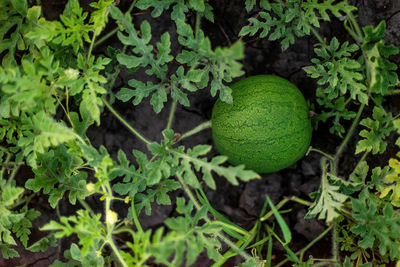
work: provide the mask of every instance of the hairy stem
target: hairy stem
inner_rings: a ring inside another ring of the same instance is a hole
[[[359,107],[358,111],[343,141],[339,147],[334,157],[334,160],[332,168],[332,173],[335,175],[337,175],[337,169],[340,157],[342,154],[354,132],[356,128],[359,123],[360,118],[365,106],[365,104],[361,104]]]
[[[332,238],[332,244],[333,260],[334,258],[337,262],[339,258],[339,245],[338,230],[338,226],[336,222],[335,221],[330,225],[333,227]]]
[[[311,152],[316,152],[326,157],[332,161],[334,161],[334,157],[331,155],[319,149],[314,148],[310,146],[309,150],[308,150],[307,154]]]
[[[117,119],[119,119],[122,124],[126,127],[135,135],[146,144],[150,144],[151,142],[144,137],[136,130],[124,119],[119,114],[107,101],[103,96],[101,99],[106,106],[112,113]]]
[[[128,267],[128,265],[123,258],[119,251],[119,250],[112,239],[108,240],[107,241],[107,242],[110,246],[117,258],[120,262],[123,267]]]
[[[136,212],[134,204],[134,199],[132,199],[131,202],[131,210],[133,219],[136,227],[139,232],[143,232],[143,229],[140,223],[137,215]]]
[[[313,34],[317,39],[320,44],[325,48],[327,48],[327,45],[325,41],[321,36],[314,28],[315,27],[310,26],[311,31]]]
[[[183,139],[198,133],[203,130],[210,128],[211,128],[211,120],[210,120],[203,123],[202,123],[191,130],[183,134],[182,135],[179,139],[179,141]]]
[[[170,129],[172,124],[175,112],[176,110],[177,102],[176,100],[172,102],[170,111],[168,120],[167,124],[166,129]]]
[[[88,63],[91,56],[92,51],[93,49],[96,37],[96,35],[94,32],[93,35],[90,45],[87,56],[86,61],[86,63]]]

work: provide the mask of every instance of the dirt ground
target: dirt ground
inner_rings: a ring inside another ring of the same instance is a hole
[[[320,181],[320,155],[312,153],[292,166],[276,173],[263,175],[262,179],[232,186],[223,178],[216,178],[217,191],[207,190],[207,195],[214,208],[242,227],[250,229],[257,219],[267,194],[276,203],[286,196],[296,196],[307,199],[309,194],[318,189]],[[315,103],[315,82],[305,74],[302,68],[310,64],[313,55],[313,45],[316,41],[313,37],[297,38],[296,43],[282,53],[279,42],[272,42],[254,37],[243,37],[246,47],[243,63],[246,76],[261,74],[274,74],[285,78],[297,85],[310,103]],[[215,24],[203,21],[202,28],[210,38],[213,46],[229,46],[238,39],[238,33],[243,25],[247,25],[247,19],[256,13],[247,14],[244,9],[243,1],[216,0],[209,3],[214,7]],[[376,25],[384,18],[387,23],[386,43],[400,47],[400,0],[360,0],[351,2],[357,7],[360,26]],[[96,147],[104,144],[113,157],[121,147],[130,156],[132,149],[147,150],[141,141],[130,134],[113,115],[104,110],[100,127],[93,126],[89,129],[88,136]],[[161,131],[165,128],[169,111],[169,103],[157,116],[147,100],[138,106],[118,101],[114,106],[131,124],[150,140],[161,140]],[[187,108],[178,105],[172,128],[177,132],[186,132],[201,123],[210,119],[212,106],[216,99],[211,97],[206,89],[189,95],[191,106]],[[305,207],[298,204],[289,204],[290,212],[284,216],[291,230],[294,239],[290,247],[295,251],[304,247],[325,229],[324,223],[316,220],[305,220],[304,216],[307,211]],[[48,266],[54,259],[62,259],[62,252],[68,248],[71,240],[65,240],[56,248],[50,248],[46,253],[32,253],[19,249],[21,258],[10,261],[0,260],[0,267],[22,264],[33,267]],[[170,21],[168,12],[155,20],[147,11],[134,16],[135,25],[139,25],[141,21],[148,20],[152,26],[152,33],[155,41],[164,31],[169,31],[173,42],[171,49],[176,52],[177,44],[174,24]],[[334,153],[341,140],[330,134],[326,125],[320,124],[318,130],[314,131],[311,145],[330,153]],[[152,216],[140,215],[140,220],[145,228],[159,227],[165,219],[174,214],[171,206],[154,206]],[[42,215],[34,223],[36,227],[40,227],[51,219],[56,219],[55,212],[50,208],[44,195],[40,194],[32,201],[32,205],[41,211]],[[350,40],[340,21],[334,20],[329,23],[323,23],[318,32],[329,40],[335,35],[340,41]],[[52,1],[42,0],[44,14],[49,19],[56,19],[66,3],[65,0]],[[347,175],[356,162],[353,152],[357,137],[355,136],[342,160],[340,175]],[[185,140],[180,144],[190,147],[200,144],[212,144],[211,131],[206,130]],[[315,258],[330,257],[331,245],[329,235],[309,251]],[[115,92],[132,77],[141,77],[143,73],[130,73],[122,72],[115,85]],[[385,104],[388,110],[399,113],[400,99],[397,95]],[[69,215],[79,208],[61,201],[59,209],[62,215]],[[19,172],[18,183],[22,185],[32,174],[27,167]],[[93,52],[99,54],[104,53],[106,46],[118,42],[116,36]],[[278,243],[274,252],[276,260],[282,259],[285,251]],[[389,153],[372,164],[385,164],[394,148],[389,148]],[[195,266],[210,266],[209,262],[201,256]],[[44,234],[34,229],[31,241],[39,239]],[[234,266],[240,259],[234,258],[223,266]],[[119,7],[123,10],[130,4],[122,0]],[[91,203],[102,209],[101,203],[92,199]],[[393,59],[400,66],[400,55]],[[122,207],[119,211],[122,217],[126,212]],[[88,6],[85,1],[81,1],[82,6]],[[210,156],[218,154],[214,149]],[[179,190],[175,195],[183,195]]]

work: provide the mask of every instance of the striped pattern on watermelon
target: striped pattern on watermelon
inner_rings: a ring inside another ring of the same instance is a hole
[[[228,156],[228,161],[234,165],[243,164],[249,169],[262,173],[271,173],[288,167],[304,156],[310,144],[312,129],[308,114],[308,107],[304,97],[297,87],[285,79],[271,75],[258,75],[243,79],[231,86],[233,99],[233,104],[228,104],[218,100],[213,107],[212,116],[212,135],[217,150],[222,154]]]

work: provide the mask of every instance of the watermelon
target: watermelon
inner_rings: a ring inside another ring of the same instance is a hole
[[[231,86],[233,100],[233,104],[228,104],[217,99],[212,111],[212,135],[215,146],[220,153],[227,156],[230,163],[234,165],[244,164],[249,169],[262,173],[269,173],[278,171],[288,167],[303,157],[309,147],[312,134],[312,129],[308,114],[309,110],[305,98],[295,85],[283,78],[271,75],[258,75],[243,79]]]

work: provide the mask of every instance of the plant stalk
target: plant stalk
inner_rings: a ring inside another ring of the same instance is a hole
[[[146,144],[150,144],[151,142],[144,137],[136,130],[124,119],[119,114],[107,101],[103,96],[101,99],[106,106],[112,113],[118,119],[119,119],[122,124],[126,127],[135,135]]]
[[[175,100],[174,100],[171,105],[171,107],[168,120],[167,124],[166,129],[171,129],[171,127],[173,120],[177,105],[177,101]]]
[[[340,157],[342,154],[354,132],[360,120],[362,112],[363,112],[365,105],[366,104],[361,104],[356,115],[343,141],[339,147],[334,157],[334,159],[332,169],[332,173],[335,175],[337,175],[337,169]]]
[[[144,232],[142,227],[140,223],[137,215],[136,212],[134,205],[134,199],[131,200],[131,205],[132,215],[135,225],[138,231],[143,233]]]
[[[199,133],[201,131],[206,129],[211,128],[212,125],[211,120],[210,120],[203,123],[202,123],[191,130],[190,130],[182,135],[179,139],[179,141],[184,139],[195,134]]]

